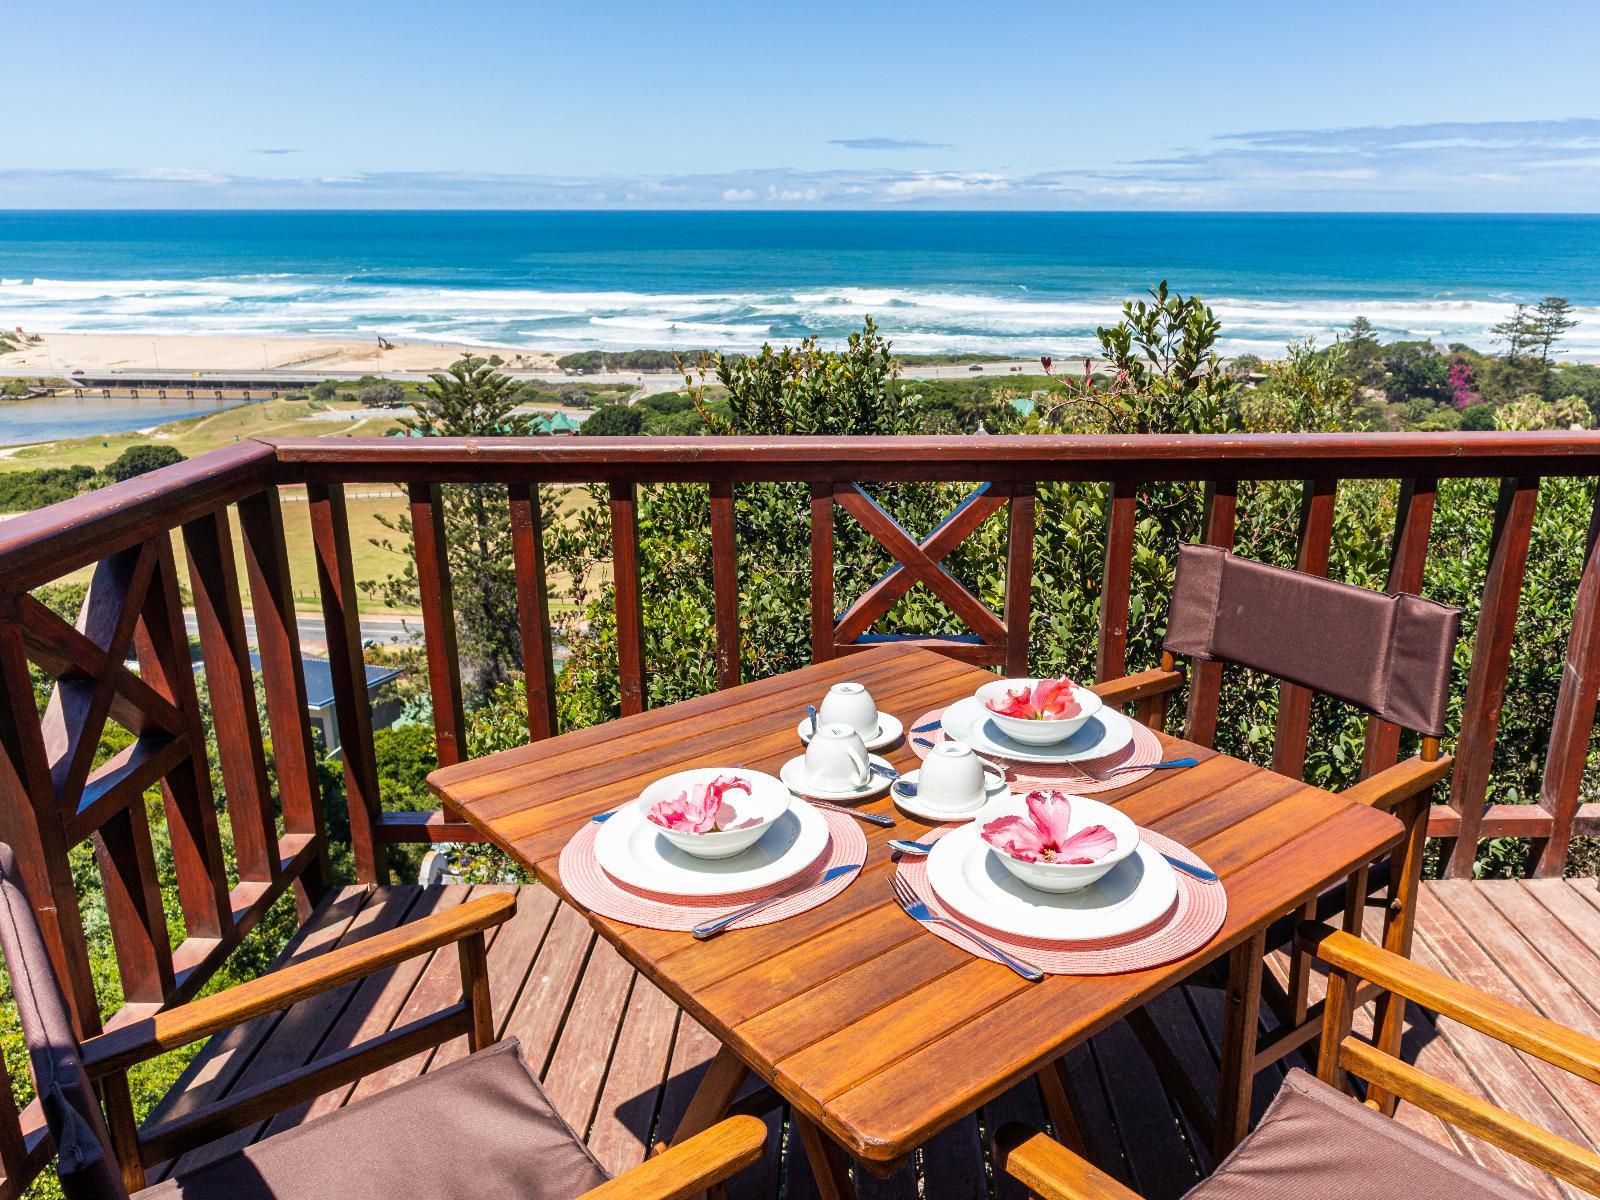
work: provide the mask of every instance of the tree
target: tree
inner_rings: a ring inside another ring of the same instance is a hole
[[[1496,410],[1492,405],[1480,403],[1467,408],[1461,412],[1459,428],[1464,431],[1491,431],[1496,429]]]
[[[328,380],[324,380],[317,383],[311,390],[311,395],[313,399],[324,402],[334,400],[338,393],[336,384]]]
[[[1223,426],[1227,401],[1237,387],[1237,379],[1220,369],[1215,346],[1221,323],[1199,297],[1170,292],[1165,280],[1149,292],[1152,303],[1142,300],[1125,302],[1119,324],[1096,329],[1104,356],[1125,380],[1136,401],[1129,405],[1134,432],[1190,432]]]
[[[114,482],[122,482],[148,472],[184,461],[186,457],[173,447],[168,445],[140,444],[128,447],[110,464],[105,468],[105,474]]]
[[[357,392],[357,400],[367,407],[383,407],[398,406],[404,404],[406,397],[403,386],[397,382],[383,381],[363,386]]]
[[[1387,374],[1385,388],[1388,399],[1393,402],[1423,399],[1436,403],[1451,399],[1451,388],[1446,360],[1427,342],[1396,342],[1389,347],[1384,362]]]
[[[1532,344],[1534,332],[1526,303],[1517,303],[1510,317],[1498,323],[1491,328],[1491,332],[1497,340],[1504,342],[1507,346],[1506,357],[1508,361],[1514,364],[1518,361],[1523,350]]]
[[[1355,383],[1357,387],[1376,387],[1383,382],[1383,348],[1370,321],[1364,316],[1358,316],[1351,321],[1339,343],[1343,348],[1340,372]]]
[[[1573,307],[1566,298],[1558,296],[1546,296],[1536,305],[1534,314],[1529,323],[1529,344],[1538,348],[1541,362],[1548,368],[1553,348],[1562,336],[1580,323],[1572,316]]]
[[[470,484],[442,488],[443,523],[456,618],[463,684],[475,698],[485,695],[521,666],[521,643],[516,622],[506,617],[517,610],[507,490],[502,485]],[[478,358],[466,358],[452,365],[446,373],[432,375],[412,405],[412,416],[399,421],[403,428],[427,436],[526,436],[532,433],[531,419],[516,412],[516,384]],[[414,558],[387,538],[372,542],[404,557],[403,570],[381,581],[361,584],[394,607],[415,609],[421,603]],[[408,515],[386,525],[409,542],[412,529]]]
[[[580,434],[592,436],[628,436],[640,433],[643,422],[642,414],[626,404],[612,404],[599,407],[585,419],[579,430]]]

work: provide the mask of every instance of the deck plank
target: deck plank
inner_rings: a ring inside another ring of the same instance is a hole
[[[643,1160],[651,1144],[671,1135],[717,1046],[710,1034],[596,936],[585,919],[541,886],[520,887],[518,914],[490,936],[488,958],[496,1032],[521,1038],[526,1058],[607,1169],[619,1172]],[[1600,896],[1589,881],[1432,881],[1423,888],[1416,953],[1418,960],[1591,1034],[1600,1033]],[[454,1001],[460,972],[454,952],[440,952],[212,1040],[162,1110],[174,1114]],[[1150,1200],[1175,1198],[1211,1167],[1207,1148],[1165,1088],[1160,1072],[1125,1024],[1118,1022],[1067,1055],[1066,1079],[1092,1159]],[[1587,1145],[1600,1144],[1600,1095],[1448,1021],[1411,1009],[1402,1053],[1409,1061]],[[1045,1126],[1043,1099],[1030,1079],[930,1141],[907,1168],[886,1180],[855,1170],[859,1200],[1020,1200],[1023,1190],[993,1173],[988,1140],[1007,1120]],[[281,961],[307,957],[463,901],[474,888],[340,889],[321,906]],[[1149,1007],[1183,1071],[1203,1098],[1215,1095],[1222,1000],[1218,989],[1195,981],[1157,998]],[[766,1116],[770,1142],[763,1160],[728,1184],[728,1200],[815,1200],[817,1192],[788,1111],[780,1107]],[[465,1039],[459,1039],[206,1149],[208,1157],[461,1058]],[[1408,1106],[1400,1106],[1400,1122],[1547,1197],[1570,1195],[1550,1178]],[[1257,1115],[1275,1093],[1281,1070],[1258,1079],[1254,1103]],[[1355,1017],[1356,1032],[1370,1031],[1370,1006]],[[1382,917],[1373,909],[1371,937]]]

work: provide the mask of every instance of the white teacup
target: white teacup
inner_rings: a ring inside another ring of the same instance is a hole
[[[852,727],[863,740],[871,740],[877,733],[879,725],[879,713],[874,699],[863,684],[856,682],[844,682],[832,686],[819,707],[819,723],[842,724]]]
[[[919,769],[917,780],[917,801],[927,808],[951,813],[968,811],[983,805],[990,786],[1003,786],[1005,781],[1002,773],[986,764],[968,745],[947,739],[933,747]]]
[[[857,789],[865,785],[870,777],[870,762],[863,738],[848,724],[821,724],[807,746],[804,758],[806,780],[811,785],[826,791],[844,792]]]

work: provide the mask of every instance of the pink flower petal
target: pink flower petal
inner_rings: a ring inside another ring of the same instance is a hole
[[[992,820],[984,826],[980,835],[987,843],[1021,861],[1036,862],[1046,853],[1045,843],[1034,826],[1020,816],[1009,815]]]
[[[1023,687],[1007,690],[1003,698],[986,700],[985,705],[991,711],[1001,715],[1024,718],[1031,716],[1031,701],[1029,688]]]
[[[1054,861],[1072,864],[1091,864],[1099,861],[1115,851],[1117,846],[1116,836],[1104,825],[1095,825],[1084,828],[1056,847]]]
[[[1029,815],[1045,847],[1052,852],[1059,850],[1069,837],[1070,831],[1071,803],[1070,798],[1061,792],[1052,790],[1038,790],[1027,794],[1025,801]]]

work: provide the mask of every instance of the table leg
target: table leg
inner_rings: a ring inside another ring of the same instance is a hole
[[[1213,1150],[1219,1162],[1237,1145],[1247,1131],[1252,1097],[1266,931],[1262,928],[1230,952],[1221,1061],[1221,1078]]]
[[[817,1185],[820,1200],[856,1200],[856,1193],[849,1172],[849,1160],[843,1151],[814,1122],[798,1113],[793,1113],[792,1120],[799,1133]]]
[[[733,1103],[749,1071],[738,1055],[723,1045],[714,1057],[672,1136],[672,1143],[677,1144],[709,1128],[724,1117]],[[660,1145],[655,1150],[659,1153],[666,1146]]]

